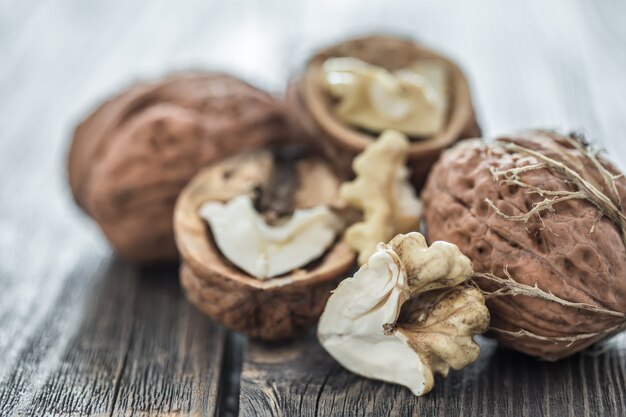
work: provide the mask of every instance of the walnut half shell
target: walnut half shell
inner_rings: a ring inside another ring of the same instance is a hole
[[[97,223],[118,254],[126,258],[140,262],[172,261],[178,258],[173,236],[172,217],[177,195],[187,182],[205,165],[250,148],[264,146],[269,142],[284,137],[286,129],[281,105],[275,98],[235,78],[225,75],[205,73],[189,73],[170,76],[156,82],[136,84],[102,104],[76,128],[69,154],[69,182],[76,201]]]
[[[227,260],[220,252],[198,210],[207,201],[228,201],[238,195],[248,195],[256,204],[257,209],[270,222],[279,215],[288,215],[290,211],[324,205],[332,205],[338,198],[339,181],[325,161],[314,156],[300,155],[291,160],[289,148],[282,148],[283,157],[277,157],[275,152],[265,151],[246,154],[232,158],[200,172],[182,191],[177,202],[174,219],[176,242],[182,256],[181,281],[187,298],[201,310],[226,326],[251,336],[271,340],[292,338],[316,323],[332,290],[355,261],[355,254],[343,240],[336,241],[322,257],[297,270],[280,276],[262,280],[246,273]]]
[[[303,134],[319,145],[349,176],[352,159],[376,138],[376,134],[357,129],[340,121],[333,111],[334,100],[326,90],[321,78],[323,64],[330,57],[351,57],[392,71],[408,67],[421,60],[435,60],[442,63],[449,69],[450,87],[450,105],[444,130],[433,136],[411,142],[409,153],[409,166],[412,170],[412,182],[419,189],[424,182],[430,168],[444,148],[462,138],[480,136],[480,130],[476,120],[468,84],[462,71],[455,63],[438,53],[410,40],[389,36],[370,36],[362,38],[345,41],[321,50],[310,59],[302,75],[292,81],[287,92],[287,113],[293,127],[298,133]]]

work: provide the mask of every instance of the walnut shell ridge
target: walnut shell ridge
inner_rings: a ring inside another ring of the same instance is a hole
[[[242,271],[222,255],[213,238],[210,229],[198,213],[198,208],[207,201],[228,201],[238,195],[252,195],[269,180],[273,168],[266,152],[253,152],[228,159],[200,171],[181,193],[176,204],[174,219],[176,242],[182,257],[180,279],[184,292],[189,301],[202,311],[224,325],[249,336],[269,340],[284,340],[298,336],[316,324],[332,291],[355,264],[355,254],[343,239],[339,238],[320,259],[287,274],[265,280],[261,280]],[[329,178],[327,162],[317,158],[306,158],[298,168],[300,187],[295,194],[295,208],[304,208],[323,204],[330,205],[337,200],[339,181],[335,178]]]
[[[205,165],[246,149],[263,146],[269,142],[284,137],[285,129],[282,105],[273,97],[240,80],[226,75],[206,73],[185,73],[169,76],[157,82],[136,84],[105,102],[89,115],[75,130],[69,154],[69,183],[76,202],[98,223],[104,234],[119,255],[125,258],[140,262],[173,261],[179,257],[174,242],[172,219],[175,201],[181,189]]]
[[[451,96],[446,126],[443,131],[436,135],[411,142],[408,165],[412,172],[412,183],[420,190],[432,165],[437,159],[442,150],[461,138],[480,137],[480,130],[473,106],[468,83],[460,67],[446,57],[411,40],[392,36],[375,35],[344,41],[318,51],[307,63],[302,75],[291,81],[286,94],[287,114],[291,126],[297,136],[308,137],[310,141],[320,147],[337,165],[347,177],[351,176],[351,162],[376,136],[344,124],[332,113],[333,99],[325,90],[319,79],[322,65],[326,59],[333,57],[354,57],[371,64],[394,70],[406,67],[421,59],[435,59],[443,62],[449,70]]]
[[[549,360],[557,360],[579,351],[597,341],[623,329],[626,322],[626,251],[623,239],[623,229],[605,215],[590,200],[576,198],[558,202],[549,210],[530,216],[527,221],[513,221],[497,214],[494,207],[508,216],[523,216],[550,195],[531,192],[531,188],[501,181],[494,177],[494,173],[535,164],[539,161],[528,153],[504,150],[501,144],[514,144],[556,160],[580,173],[584,179],[602,189],[599,171],[592,161],[571,145],[573,138],[546,131],[533,131],[500,138],[490,143],[475,140],[462,143],[444,153],[431,172],[422,194],[425,221],[430,241],[443,240],[454,243],[472,260],[475,271],[506,279],[507,274],[526,290],[535,286],[541,291],[544,298],[519,294],[488,297],[487,303],[492,317],[492,334],[503,344],[513,349]],[[560,170],[545,167],[521,172],[515,179],[548,192],[577,192],[576,186]],[[616,204],[621,213],[626,213],[626,179],[615,178]],[[500,289],[500,284],[477,277],[475,281],[488,294]],[[608,174],[616,175],[620,172],[604,159],[597,158]],[[560,302],[545,298],[554,295]]]

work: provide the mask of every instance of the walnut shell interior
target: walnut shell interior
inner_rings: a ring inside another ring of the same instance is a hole
[[[321,80],[323,63],[330,57],[354,57],[371,64],[394,70],[406,67],[419,60],[432,59],[443,62],[449,71],[450,93],[450,105],[446,126],[443,131],[436,135],[411,142],[409,153],[409,165],[413,172],[412,181],[419,190],[425,180],[428,171],[442,150],[459,139],[480,136],[480,129],[477,123],[467,80],[459,67],[449,59],[434,51],[407,39],[388,36],[370,36],[343,42],[317,52],[309,61],[303,75],[292,82],[287,92],[288,115],[295,130],[308,136],[322,148],[350,176],[350,161],[377,137],[372,134],[347,125],[335,116],[333,110],[334,100],[325,89]]]
[[[269,142],[284,138],[286,129],[282,105],[272,96],[230,76],[210,73],[184,73],[170,76],[156,82],[136,84],[102,104],[76,128],[69,153],[69,183],[76,202],[96,221],[118,254],[129,259],[142,262],[172,261],[178,258],[173,236],[172,216],[175,202],[179,192],[197,171],[208,164],[247,149],[265,146]]]
[[[270,340],[287,339],[298,335],[316,323],[332,290],[354,264],[355,254],[343,240],[339,240],[319,259],[302,268],[285,275],[265,280],[255,278],[237,268],[222,255],[212,239],[210,230],[198,213],[199,206],[208,201],[227,201],[238,195],[245,194],[253,195],[270,184],[275,170],[274,156],[268,150],[238,156],[201,171],[182,191],[177,202],[174,219],[176,241],[182,257],[181,282],[188,299],[201,310],[226,326],[252,336]],[[339,181],[325,161],[316,157],[306,157],[298,160],[294,167],[298,181],[296,190],[293,194],[292,208],[305,208],[323,204],[332,205],[337,199]]]

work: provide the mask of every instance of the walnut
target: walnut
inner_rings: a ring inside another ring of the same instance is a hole
[[[468,84],[460,68],[447,58],[410,40],[388,36],[370,36],[363,38],[345,41],[319,51],[309,60],[302,75],[292,81],[287,92],[287,114],[294,130],[322,148],[338,165],[344,174],[349,175],[352,159],[377,137],[382,127],[372,116],[371,109],[363,108],[363,103],[367,102],[363,95],[356,96],[329,89],[324,64],[331,58],[355,58],[381,70],[398,74],[427,63],[426,67],[445,67],[447,86],[435,90],[443,90],[449,94],[444,100],[446,108],[445,122],[442,131],[436,122],[433,128],[421,123],[417,131],[408,120],[386,125],[387,128],[405,129],[409,132],[431,133],[424,136],[412,136],[409,151],[409,165],[412,171],[411,180],[419,190],[430,168],[444,148],[461,138],[475,137],[480,135],[473,108]],[[410,95],[401,103],[397,103],[403,117],[420,108],[420,117],[426,109],[423,104],[415,104],[415,95]],[[362,110],[349,109],[346,99]],[[385,93],[383,101],[388,102],[394,94]],[[402,84],[391,89],[399,89],[398,98],[402,98]],[[343,113],[343,119],[347,117],[354,123],[346,123],[337,112]],[[431,73],[433,68],[421,70],[423,75]],[[377,127],[378,131],[362,130],[364,126],[370,129]],[[387,102],[383,107],[390,110]],[[350,101],[351,96],[359,98]]]
[[[429,239],[453,241],[473,262],[476,282],[485,293],[492,316],[491,333],[505,345],[517,350],[549,360],[556,360],[572,354],[626,327],[626,181],[616,168],[604,159],[577,135],[564,136],[553,132],[532,131],[500,138],[493,142],[467,141],[445,152],[431,173],[422,196]]]
[[[210,226],[211,232],[218,248],[227,259],[247,273],[260,279],[269,279],[295,270],[317,259],[332,245],[343,228],[342,220],[326,206],[322,205],[304,209],[295,209],[293,213],[276,225],[269,224],[255,208],[251,198],[245,195],[240,195],[225,203],[210,201],[203,204],[199,210],[200,215]]]
[[[332,290],[346,271],[354,265],[355,254],[342,239],[338,238],[317,258],[298,268],[277,276],[273,274],[258,275],[253,268],[248,272],[229,261],[227,252],[222,253],[216,243],[214,230],[202,220],[203,208],[208,202],[239,204],[252,201],[255,208],[267,224],[277,226],[273,233],[296,219],[297,213],[311,209],[319,211],[310,215],[323,217],[313,230],[300,230],[311,245],[313,240],[319,239],[324,227],[335,228],[327,214],[319,212],[320,207],[331,207],[338,198],[339,180],[325,160],[293,147],[283,146],[279,148],[249,153],[225,160],[199,172],[180,194],[175,208],[174,223],[176,242],[182,256],[181,282],[188,299],[205,313],[229,327],[255,337],[271,340],[292,338],[316,323]],[[258,220],[249,231],[251,241],[256,241],[260,236],[255,236]],[[241,242],[240,251],[248,250],[253,242]],[[241,228],[242,222],[231,222],[232,228]],[[289,239],[298,240],[298,235],[290,235]]]
[[[387,244],[379,244],[376,251],[354,276],[342,281],[329,300],[318,325],[318,336],[323,347],[346,368],[361,375],[407,386],[416,395],[426,394],[434,387],[434,373],[446,375],[451,367],[458,370],[473,362],[479,356],[480,348],[473,340],[473,336],[484,332],[489,324],[489,314],[482,295],[478,289],[463,284],[473,275],[471,262],[456,246],[446,242],[434,242],[429,249],[422,234],[414,232],[406,235],[398,235]]]
[[[172,218],[175,200],[182,187],[205,165],[246,149],[261,146],[286,134],[282,106],[273,97],[237,79],[224,75],[200,73],[173,75],[156,82],[134,85],[101,105],[76,128],[69,155],[69,182],[76,201],[98,224],[117,252],[125,258],[143,262],[176,260],[178,256],[173,239]]]
[[[409,145],[405,136],[398,132],[389,130],[384,132],[378,140],[372,143],[353,160],[353,169],[356,175],[355,180],[341,184],[340,199],[347,205],[362,211],[363,215],[361,219],[347,229],[345,233],[346,241],[359,253],[358,262],[363,265],[374,252],[378,243],[388,241],[397,233],[406,233],[419,229],[421,214],[421,205],[407,179],[408,174],[405,164]]]
[[[381,132],[388,129],[394,129],[419,140],[440,133],[445,126],[448,104],[448,80],[447,67],[443,62],[432,60],[420,60],[406,68],[390,71],[382,67],[369,64],[355,57],[327,58],[322,67],[322,82],[325,88],[337,102],[332,110],[339,119],[347,124],[373,132]]]

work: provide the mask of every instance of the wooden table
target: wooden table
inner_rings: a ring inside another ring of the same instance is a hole
[[[0,9],[0,415],[300,415],[439,415],[593,416],[626,414],[626,335],[622,335],[559,363],[546,363],[497,347],[494,342],[482,338],[483,354],[473,366],[438,381],[433,393],[417,399],[404,388],[363,379],[342,369],[319,346],[313,334],[287,345],[272,346],[248,340],[224,329],[189,306],[179,291],[176,266],[160,268],[138,267],[114,256],[96,227],[71,201],[65,178],[65,154],[74,124],[105,96],[138,78],[154,77],[174,69],[204,68],[229,70],[279,94],[311,49],[343,36],[381,30],[409,34],[453,56],[467,71],[484,131],[489,135],[527,127],[582,128],[590,138],[606,147],[612,159],[626,168],[626,1],[439,1],[435,2],[355,0],[279,1],[187,1],[61,0],[55,1],[3,0]]]

